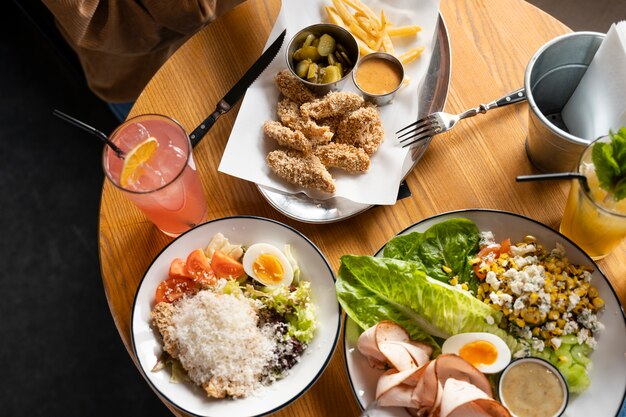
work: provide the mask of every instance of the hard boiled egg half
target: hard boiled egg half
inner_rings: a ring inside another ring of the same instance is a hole
[[[483,373],[496,373],[501,371],[510,363],[511,357],[510,349],[502,339],[494,334],[481,332],[476,332],[472,333],[463,333],[452,336],[445,341],[442,347],[442,353],[448,353],[457,354],[470,363]]]
[[[292,283],[294,275],[293,269],[288,259],[279,249],[272,245],[267,243],[257,243],[250,246],[246,251],[243,257],[242,263],[246,274],[264,285],[271,287],[282,285],[288,286]]]

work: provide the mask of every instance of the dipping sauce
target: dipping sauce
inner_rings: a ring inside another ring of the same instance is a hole
[[[561,380],[547,367],[538,362],[526,361],[510,368],[502,377],[500,390],[501,400],[506,407],[517,417],[554,417],[560,411],[565,399],[565,393],[561,384]]]
[[[372,59],[363,60],[359,65],[355,76],[356,82],[361,89],[366,92],[375,95],[380,95],[389,93],[393,91],[399,86],[402,81],[402,76],[401,72],[393,62],[383,58],[370,58]]]

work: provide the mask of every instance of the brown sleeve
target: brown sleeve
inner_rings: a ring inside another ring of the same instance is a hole
[[[42,0],[56,18],[57,25],[65,38],[79,56],[90,87],[98,95],[106,101],[117,102],[134,100],[152,76],[171,54],[190,36],[207,24],[244,0]]]

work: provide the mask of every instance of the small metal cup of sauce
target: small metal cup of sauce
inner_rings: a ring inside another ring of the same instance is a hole
[[[382,52],[375,52],[362,57],[358,62],[352,73],[354,83],[366,99],[380,106],[390,103],[401,86],[404,80],[404,68],[402,63],[394,56],[388,53]]]
[[[544,359],[533,357],[528,357],[512,361],[503,371],[498,382],[498,393],[500,401],[511,413],[515,417],[526,417],[530,416],[543,417],[557,417],[563,414],[567,406],[569,398],[568,387],[564,377],[554,365]]]

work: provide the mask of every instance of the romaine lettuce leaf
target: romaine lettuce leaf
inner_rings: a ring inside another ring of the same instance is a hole
[[[446,283],[454,275],[458,276],[459,283],[467,283],[470,290],[476,290],[478,283],[468,260],[478,252],[480,237],[478,229],[475,223],[465,218],[458,218],[445,221],[432,226],[423,233],[415,232],[395,237],[388,242],[384,250],[384,257],[414,262],[421,266],[429,277],[433,278]],[[442,269],[443,265],[450,268],[453,272],[449,274]]]
[[[412,337],[416,333],[418,340],[426,340],[427,335],[442,338],[465,332],[488,332],[500,336],[514,352],[520,348],[517,339],[498,327],[502,314],[481,302],[469,293],[428,277],[417,263],[393,259],[346,255],[342,257],[336,288],[339,301],[348,315],[364,329],[383,319],[392,320],[405,327]]]

